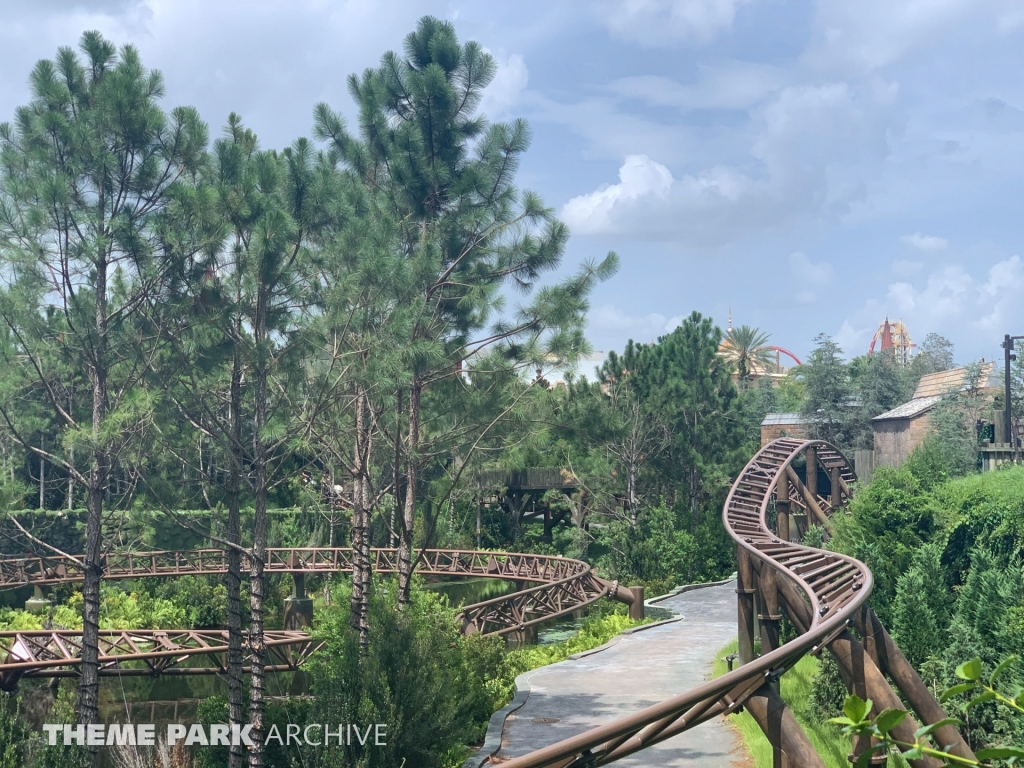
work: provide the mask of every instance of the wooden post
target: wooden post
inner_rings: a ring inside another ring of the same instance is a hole
[[[853,690],[855,659],[863,659],[862,665],[864,690],[873,703],[872,715],[876,716],[886,708],[905,709],[902,703],[874,661],[864,653],[863,645],[846,629],[828,647],[829,652],[838,663],[843,680],[849,690]],[[808,627],[811,620],[811,610],[799,589],[787,579],[779,579],[778,589],[792,621],[799,626]],[[918,725],[909,715],[891,732],[896,739],[912,744]],[[913,768],[941,768],[941,762],[928,756],[908,761]]]
[[[771,652],[779,647],[779,623],[781,616],[779,605],[777,578],[774,568],[766,564],[762,564],[760,576],[761,612],[758,617],[761,624],[761,640],[763,653]]]
[[[830,472],[830,480],[831,488],[830,503],[833,509],[837,508],[841,505],[842,493],[840,470],[839,466],[833,466]]]
[[[858,631],[864,639],[867,652],[875,665],[892,679],[912,708],[925,724],[931,724],[946,718],[946,713],[928,689],[923,681],[870,608],[866,608],[856,617],[855,624]],[[947,725],[939,728],[934,732],[936,742],[950,746],[951,753],[959,757],[972,760],[977,759],[957,728]]]
[[[738,633],[738,656],[740,665],[746,664],[752,661],[754,657],[754,579],[749,553],[742,547],[737,547],[737,587]]]
[[[765,682],[743,705],[759,725],[773,747],[773,768],[824,768],[825,765],[792,713],[772,685]]]
[[[827,530],[830,530],[831,525],[827,517],[818,502],[816,497],[811,495],[806,486],[801,482],[792,467],[787,467],[786,472],[789,479],[797,488],[808,509],[817,523]]]
[[[790,507],[790,498],[789,477],[787,471],[783,471],[778,474],[776,489],[777,535],[785,543],[791,541],[790,521],[789,517]]]
[[[818,489],[818,473],[817,452],[816,447],[812,446],[807,449],[806,454],[805,485],[812,496],[816,497]]]
[[[645,589],[643,585],[633,586],[628,588],[633,596],[633,601],[629,606],[629,618],[635,620],[643,620],[645,617],[645,608],[644,597]]]
[[[476,546],[477,550],[481,549],[482,526],[481,521],[481,512],[482,502],[480,493],[478,493],[476,499]]]
[[[297,572],[293,572],[293,594],[285,599],[284,625],[286,630],[299,630],[312,627],[314,610],[313,601],[305,592],[304,574]]]

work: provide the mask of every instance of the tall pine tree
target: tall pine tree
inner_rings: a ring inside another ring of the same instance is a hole
[[[200,169],[208,134],[194,109],[178,108],[166,114],[157,103],[164,91],[161,74],[144,68],[134,47],[117,48],[95,31],[80,38],[84,61],[69,48],[59,49],[56,59],[39,61],[31,75],[32,102],[18,109],[13,123],[0,126],[0,243],[5,269],[14,279],[3,306],[3,321],[18,340],[18,355],[37,364],[23,369],[44,388],[63,439],[48,452],[34,445],[18,429],[17,405],[8,399],[2,406],[3,417],[28,450],[62,468],[87,490],[86,552],[84,557],[82,677],[79,685],[80,721],[90,724],[98,719],[98,631],[104,511],[112,462],[145,417],[136,385],[148,362],[144,348],[157,334],[138,320],[140,309],[157,296],[170,269],[162,249],[161,220],[168,204]],[[45,348],[57,348],[88,375],[92,398],[88,413],[70,413],[41,363]],[[81,472],[64,451],[77,444],[89,457],[89,472]],[[38,322],[40,312],[54,320],[44,330]]]

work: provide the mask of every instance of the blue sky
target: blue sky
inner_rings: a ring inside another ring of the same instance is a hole
[[[215,133],[230,111],[239,112],[267,146],[282,146],[310,131],[312,105],[321,99],[352,115],[344,77],[374,64],[428,13],[454,22],[462,39],[475,39],[490,50],[501,66],[482,107],[491,118],[526,117],[535,135],[519,179],[558,211],[573,231],[566,267],[616,249],[623,269],[595,295],[588,334],[597,350],[618,349],[630,338],[650,341],[696,309],[724,325],[730,306],[734,320],[770,331],[773,342],[803,355],[819,332],[834,335],[849,355],[862,353],[882,318],[903,319],[916,341],[935,331],[955,341],[958,361],[997,357],[1003,332],[1024,333],[1024,270],[1020,208],[1024,165],[1024,4],[1016,0],[630,0],[484,2],[128,0],[0,2],[0,121],[28,99],[27,76],[36,59],[53,56],[58,45],[74,45],[84,29],[99,29],[117,43],[135,42],[146,64],[164,71],[168,105],[196,105]]]

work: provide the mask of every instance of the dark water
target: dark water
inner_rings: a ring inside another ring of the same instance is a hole
[[[438,592],[447,596],[450,604],[455,607],[482,602],[516,591],[515,583],[499,579],[477,578],[445,582],[428,583],[424,586],[429,590]]]

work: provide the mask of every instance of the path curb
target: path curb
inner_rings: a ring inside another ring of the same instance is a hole
[[[463,762],[461,768],[480,768],[486,760],[499,751],[501,747],[501,743],[505,722],[508,716],[525,705],[530,696],[531,690],[526,679],[534,670],[530,670],[515,678],[516,692],[512,700],[505,706],[497,711],[491,716],[486,732],[483,744],[479,750]]]
[[[493,713],[490,719],[482,747],[462,763],[461,768],[481,768],[488,758],[500,751],[505,722],[509,715],[523,707],[528,700],[531,692],[528,681],[532,673],[545,667],[540,667],[523,673],[515,679],[516,692],[509,704]],[[680,621],[685,617],[681,614],[665,620],[626,629],[604,644],[591,650],[571,655],[565,660],[574,660],[595,654],[614,646],[625,635]],[[699,589],[723,585],[735,580],[736,573],[723,581],[684,585],[675,588],[666,594],[645,600],[645,605],[656,603],[683,593]]]

